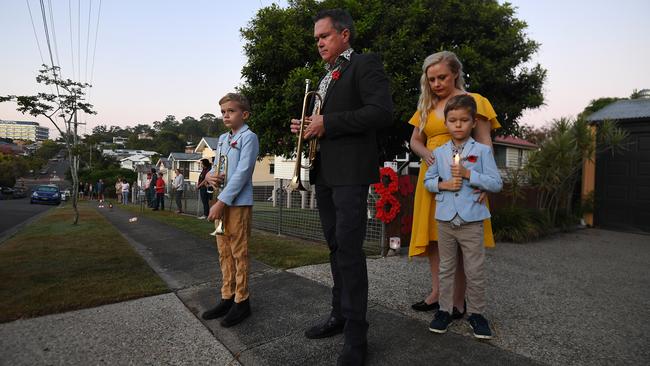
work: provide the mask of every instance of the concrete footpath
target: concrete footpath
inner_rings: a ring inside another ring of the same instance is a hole
[[[220,287],[217,251],[213,241],[198,239],[155,220],[140,218],[135,224],[128,221],[132,213],[116,210],[99,210],[119,230],[175,293],[132,302],[141,313],[157,312],[156,307],[146,302],[159,297],[174,303],[173,297],[180,299],[187,309],[176,308],[177,315],[163,315],[171,322],[181,314],[194,314],[194,319],[182,322],[196,327],[193,332],[180,325],[177,333],[156,329],[146,330],[146,322],[116,321],[117,326],[102,331],[104,338],[84,337],[81,329],[97,328],[97,320],[90,314],[77,322],[77,328],[56,321],[63,314],[0,325],[0,338],[13,337],[12,352],[22,348],[22,354],[30,354],[31,364],[201,364],[207,355],[215,355],[212,364],[220,365],[239,362],[244,365],[334,365],[343,344],[343,336],[320,340],[307,340],[303,334],[307,327],[322,319],[330,310],[330,287],[296,274],[272,268],[252,260],[250,284],[253,315],[238,326],[223,329],[217,321],[203,321],[199,315],[217,302]],[[428,320],[416,319],[371,298],[369,305],[369,365],[429,365],[433,364],[464,365],[532,365],[538,363],[528,358],[460,334],[449,333],[441,337],[428,332]],[[55,348],[57,355],[39,359],[53,337],[59,342],[75,344],[75,339],[86,339],[79,347]],[[5,334],[7,328],[31,329],[26,331],[33,340],[27,342],[17,329]],[[131,329],[142,329],[141,333],[118,332],[124,323]],[[211,331],[216,344],[202,338],[202,331]],[[93,352],[102,349],[113,348],[118,355],[99,351],[94,359]],[[142,343],[143,333],[145,338],[158,339],[159,344]],[[163,352],[174,353],[174,358],[155,358]],[[40,334],[37,329],[51,328],[51,332]],[[197,347],[181,346],[196,341]],[[122,347],[109,347],[118,342]],[[115,303],[116,309],[124,305]]]

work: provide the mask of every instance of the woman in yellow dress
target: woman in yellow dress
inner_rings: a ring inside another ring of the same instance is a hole
[[[422,158],[415,195],[412,232],[408,256],[425,256],[429,258],[432,282],[431,292],[425,299],[412,305],[413,310],[424,311],[437,310],[439,283],[438,277],[439,265],[439,258],[437,242],[438,235],[435,217],[435,201],[432,194],[426,190],[423,183],[426,170],[434,161],[432,151],[449,141],[451,137],[444,123],[444,107],[449,99],[460,94],[470,94],[477,102],[477,124],[473,132],[474,140],[492,147],[490,131],[500,127],[495,112],[489,101],[481,95],[465,91],[462,65],[454,53],[447,51],[443,51],[428,56],[423,63],[421,81],[421,93],[418,103],[418,109],[409,121],[414,128],[410,141],[410,149]],[[464,304],[465,280],[462,256],[458,256],[459,261],[455,278],[454,309],[454,318],[461,318],[465,311]],[[490,220],[485,220],[484,225],[484,246],[489,247],[495,246]],[[487,204],[485,193],[482,193],[479,200]]]

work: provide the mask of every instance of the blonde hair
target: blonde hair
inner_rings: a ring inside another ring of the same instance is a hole
[[[417,108],[420,113],[420,118],[419,129],[422,134],[426,124],[430,110],[434,108],[437,103],[439,98],[432,92],[428,82],[427,73],[428,68],[441,62],[446,62],[451,71],[457,75],[455,82],[455,87],[461,90],[465,90],[464,86],[465,82],[463,76],[462,64],[458,58],[453,52],[447,51],[442,51],[430,55],[424,59],[420,81],[420,85],[421,91],[418,102]]]
[[[219,100],[219,105],[232,101],[238,104],[243,111],[251,112],[251,109],[250,104],[248,100],[244,95],[237,93],[227,93],[226,95]]]

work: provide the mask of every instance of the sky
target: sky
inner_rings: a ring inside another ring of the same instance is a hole
[[[142,0],[138,1],[116,0],[101,1],[101,10],[98,23],[99,0],[44,0],[46,10],[52,7],[56,48],[52,44],[55,62],[61,65],[64,77],[72,77],[74,68],[75,79],[94,84],[88,98],[99,114],[81,117],[88,124],[80,129],[89,133],[97,125],[132,126],[139,123],[151,124],[171,114],[180,120],[186,116],[200,117],[204,113],[218,114],[217,99],[241,84],[240,71],[246,60],[243,53],[243,42],[239,30],[247,25],[259,8],[272,4],[271,0],[210,1],[206,0]],[[645,15],[650,14],[650,0],[620,0],[616,2],[599,0],[513,0],[517,17],[528,24],[527,35],[542,45],[531,61],[540,64],[549,71],[544,87],[545,105],[538,109],[525,112],[519,123],[541,126],[555,118],[577,115],[592,99],[605,96],[628,97],[634,89],[650,88],[650,73],[647,66],[650,59],[650,41]],[[27,95],[49,90],[38,89],[34,79],[43,60],[50,64],[39,0],[3,0],[0,4],[0,51],[0,95],[10,94]],[[36,120],[55,131],[50,122],[16,112],[14,103],[1,103],[0,119],[19,120]],[[31,8],[41,53],[38,48],[27,4]],[[286,7],[286,1],[275,2]]]

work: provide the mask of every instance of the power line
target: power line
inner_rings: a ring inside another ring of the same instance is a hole
[[[92,88],[94,77],[94,72],[95,58],[97,46],[98,37],[98,33],[100,21],[101,10],[102,0],[99,0],[99,3],[97,15],[97,21],[95,29],[95,38],[94,42],[92,59],[91,66],[90,82],[89,83],[91,86],[88,91],[88,102],[90,103],[91,96],[92,92]]]
[[[43,19],[43,23],[48,47],[49,54],[53,70],[53,74],[56,82],[57,77],[57,73],[54,64],[54,58],[52,52],[47,24],[46,14],[45,9],[44,1],[40,0],[41,10]],[[58,84],[55,83],[57,92],[57,94],[60,99],[59,87],[58,89]]]
[[[39,40],[38,37],[32,14],[31,9],[29,2],[29,0],[25,0],[29,13],[31,23],[36,41],[37,46],[39,53],[40,58],[42,62],[42,64],[46,64],[43,58]]]
[[[92,6],[92,0],[90,0],[89,5],[88,20],[87,35],[85,65],[85,73],[84,82],[87,83],[88,79],[88,66],[89,48],[90,34],[90,30]]]
[[[73,40],[72,19],[72,13],[71,0],[69,0],[69,20],[70,38],[71,52],[72,72],[72,79],[76,78],[75,77],[75,70],[74,53]]]
[[[52,4],[51,0],[48,0],[49,13],[51,29],[52,33],[55,53],[57,64],[60,68],[60,61],[58,53],[58,47],[57,43],[55,27],[53,11],[52,10]]]
[[[81,27],[80,29],[81,18],[80,13],[81,15],[81,0],[78,0],[78,34],[77,32],[78,38],[77,36],[78,42],[78,74],[77,81],[81,81],[81,66],[80,57],[81,53],[80,49],[81,41],[80,36],[81,38]]]
[[[95,31],[95,37],[93,54],[91,66],[91,72],[90,83],[92,86],[94,74],[94,68],[96,51],[97,45],[98,35],[98,31],[100,22],[100,18],[101,10],[102,0],[99,0],[99,6],[97,16],[97,21]]]

